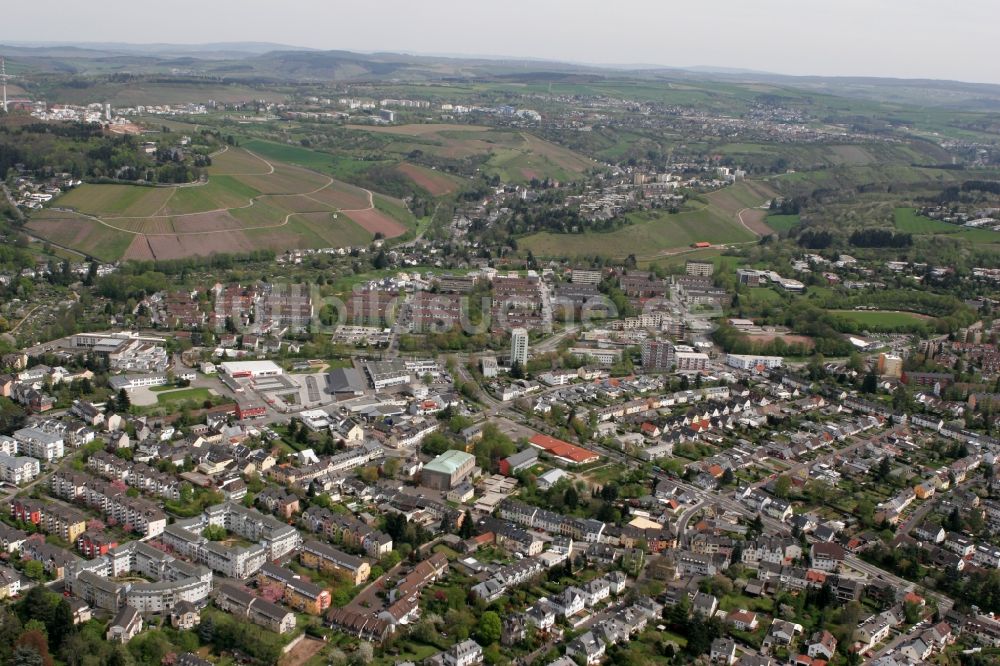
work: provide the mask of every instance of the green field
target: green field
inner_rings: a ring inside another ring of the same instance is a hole
[[[50,242],[58,246],[65,247],[106,262],[114,262],[120,258],[135,238],[130,234],[106,226],[95,220],[72,213],[58,211],[44,210],[34,214],[26,227],[31,234]]]
[[[765,219],[765,223],[775,231],[779,233],[786,232],[798,225],[800,221],[800,215],[770,215]]]
[[[108,185],[87,185],[78,187],[71,190],[57,200],[60,207],[74,209],[85,213],[99,215],[103,214],[124,217],[141,217],[155,214],[171,196],[173,188],[146,187],[106,184]]]
[[[915,209],[909,208],[895,208],[894,213],[894,220],[896,228],[904,232],[916,234],[950,234],[962,231],[960,226],[951,224],[919,215]]]
[[[347,179],[374,166],[394,164],[392,161],[357,160],[345,155],[336,155],[299,146],[255,139],[251,139],[240,144],[245,148],[265,158],[299,166],[327,174],[337,178]]]
[[[829,310],[830,313],[847,320],[853,321],[862,326],[872,326],[887,329],[905,329],[913,327],[914,325],[931,324],[933,319],[922,315],[906,312],[882,311],[834,310]]]
[[[481,168],[487,174],[496,175],[506,182],[522,183],[535,179],[573,180],[595,165],[592,160],[574,151],[542,139],[526,132],[469,125],[417,124],[385,127],[358,125],[347,126],[354,133],[368,133],[382,140],[381,153],[395,156],[401,161],[415,151],[448,160],[487,159]]]
[[[748,289],[740,294],[741,301],[749,305],[766,304],[773,305],[784,301],[783,295],[774,289],[767,287],[760,287]]]
[[[388,238],[396,238],[417,226],[415,218],[400,200],[373,192],[374,209],[369,209],[369,191],[336,180],[318,172],[234,148],[217,155],[217,163],[210,168],[208,181],[187,186],[167,187],[84,184],[53,202],[61,210],[45,209],[32,215],[26,229],[43,240],[111,262],[121,259],[168,260],[227,252],[248,252],[259,249],[283,250],[297,248],[357,247],[369,243],[376,231]],[[281,145],[260,143],[280,149],[279,154],[288,152]],[[302,151],[315,160],[319,153]]]
[[[913,208],[895,208],[894,213],[894,220],[896,228],[902,231],[918,235],[931,235],[946,234],[954,238],[959,238],[974,243],[1000,243],[1000,232],[989,229],[969,228],[921,216]]]
[[[208,388],[198,387],[161,392],[158,392],[157,401],[159,405],[163,405],[176,404],[184,402],[191,401],[202,403],[206,400],[209,400],[212,396]]]
[[[546,232],[529,235],[518,240],[519,249],[530,250],[538,257],[573,257],[597,254],[621,259],[633,253],[639,259],[647,260],[668,256],[671,250],[682,251],[698,241],[716,244],[749,242],[754,240],[755,236],[715,206],[704,206],[695,210],[673,214],[662,211],[648,211],[628,215],[631,224],[615,231],[604,233],[588,232],[581,234],[558,234]]]

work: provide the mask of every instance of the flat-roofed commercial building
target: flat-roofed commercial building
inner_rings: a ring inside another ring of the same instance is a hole
[[[471,475],[475,469],[475,457],[463,451],[455,450],[448,450],[424,466],[421,472],[421,485],[439,490],[447,491],[459,485]]]

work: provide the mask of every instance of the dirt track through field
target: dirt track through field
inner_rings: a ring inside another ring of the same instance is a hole
[[[738,212],[737,217],[741,225],[749,231],[758,236],[766,236],[774,233],[774,230],[769,227],[764,220],[766,217],[766,211],[759,209],[744,208]]]
[[[178,188],[174,189],[153,215],[134,217],[104,217],[66,210],[114,230],[133,235],[133,239],[122,258],[141,260],[173,259],[210,252],[250,251],[256,247],[245,232],[278,229],[288,225],[292,217],[315,213],[341,213],[372,234],[382,232],[388,239],[405,233],[406,227],[376,208],[372,191],[365,188],[340,184],[334,178],[303,168],[304,172],[327,179],[325,183],[307,192],[283,193],[260,193],[250,198],[245,205],[189,213],[163,214]],[[296,197],[315,203],[319,210],[303,210],[311,206],[296,205],[294,210],[284,209],[284,218],[272,224],[241,226],[231,212],[253,208],[259,201],[262,207],[282,197]],[[267,172],[214,174],[219,175],[264,178],[275,175],[275,164],[244,148],[245,153],[265,163]],[[319,200],[315,195],[326,195],[335,185],[343,191],[341,201],[355,207],[343,208],[330,201]],[[216,154],[221,155],[229,151],[227,147]]]
[[[114,225],[107,221],[125,220],[134,221],[160,219],[180,220],[190,217],[203,217],[212,214],[227,213],[232,210],[239,210],[253,207],[258,200],[266,197],[299,196],[309,199],[333,212],[354,213],[361,213],[374,210],[373,192],[364,188],[357,188],[365,192],[368,199],[368,206],[363,208],[349,209],[341,209],[311,197],[332,186],[338,181],[325,175],[329,182],[306,193],[284,194],[260,194],[251,198],[246,205],[230,208],[222,208],[167,216],[159,214],[163,207],[156,214],[144,217],[99,217],[75,211],[70,211],[117,231],[142,236],[178,236],[220,234],[231,233],[235,229],[216,229],[176,232],[160,232],[148,233]],[[281,221],[275,224],[240,227],[239,231],[276,228],[286,226],[290,218],[299,213],[291,212]],[[269,175],[274,173],[274,165],[267,160],[250,152],[245,151],[267,164],[270,172],[258,175]]]

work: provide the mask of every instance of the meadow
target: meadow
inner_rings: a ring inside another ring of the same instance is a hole
[[[958,238],[974,243],[1000,243],[1000,232],[981,228],[970,228],[933,219],[920,215],[913,208],[895,208],[894,213],[894,219],[895,227],[899,230],[917,235],[931,235],[946,234],[953,238]]]
[[[589,158],[525,132],[468,125],[446,124],[418,124],[385,127],[358,125],[347,126],[353,131],[374,133],[391,137],[392,141],[385,145],[383,152],[399,156],[400,161],[415,150],[443,159],[458,160],[473,158],[487,158],[482,168],[485,173],[497,176],[505,182],[523,183],[535,179],[574,180],[596,164]]]
[[[909,312],[894,311],[840,310],[830,310],[829,312],[841,318],[855,322],[861,326],[875,327],[881,329],[908,329],[918,325],[929,324],[934,320],[927,316]]]
[[[631,224],[611,232],[587,232],[580,234],[558,234],[546,232],[529,235],[518,240],[519,249],[530,250],[538,257],[580,257],[597,254],[620,259],[634,254],[638,260],[647,261],[689,251],[691,244],[698,242],[725,244],[751,242],[757,237],[744,227],[727,211],[711,204],[705,204],[694,210],[672,214],[662,210],[633,213],[628,216]]]
[[[779,233],[787,232],[800,223],[800,215],[770,215],[766,217],[765,222],[770,228]]]

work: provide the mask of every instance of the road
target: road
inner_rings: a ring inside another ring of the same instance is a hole
[[[686,548],[690,540],[690,535],[687,530],[687,526],[694,514],[707,503],[702,499],[690,507],[684,510],[677,522],[677,530],[679,539],[679,543],[682,548]]]
[[[713,504],[749,519],[760,516],[767,535],[791,535],[791,529],[788,524],[762,514],[745,505],[736,498],[735,491],[723,492],[716,490],[706,490],[659,472],[653,474],[654,480],[669,480],[696,498],[696,503],[684,510],[677,523],[679,541],[683,548],[689,541],[688,525],[697,510],[707,504]],[[496,400],[480,387],[483,402],[488,406],[487,418],[503,415],[518,423],[526,424],[544,433],[549,428],[543,423],[538,423],[534,417],[519,413],[511,406]],[[869,577],[887,581],[899,589],[913,589],[914,584],[876,566],[863,561],[848,552],[845,559],[845,566]],[[591,442],[586,446],[612,461],[634,468],[644,463],[621,452],[607,448],[595,442]],[[838,456],[846,455],[863,445],[865,441],[859,441],[846,447],[830,452],[807,464],[814,464],[818,461],[827,462]],[[946,613],[955,605],[952,599],[935,592],[925,592],[928,598],[934,599],[942,614]],[[466,381],[473,380],[462,362],[458,362],[458,374]],[[572,331],[565,331],[546,342],[554,348],[561,336],[569,335]],[[795,472],[806,468],[807,463],[796,463],[787,472]],[[767,481],[757,482],[756,487],[763,485]],[[536,351],[542,347],[543,343],[535,346]]]
[[[37,477],[27,484],[13,489],[5,489],[6,492],[0,494],[5,501],[17,494],[29,494],[32,488],[41,483],[47,483],[52,474],[62,470],[74,460],[82,456],[82,449],[76,449],[67,454],[55,464],[46,469],[43,467],[42,471]]]
[[[845,566],[873,578],[886,581],[900,589],[908,589],[917,587],[914,583],[899,577],[874,565],[864,561],[849,552],[844,561]],[[955,602],[946,596],[936,592],[922,591],[922,595],[928,598],[934,599],[942,616],[950,611]]]

